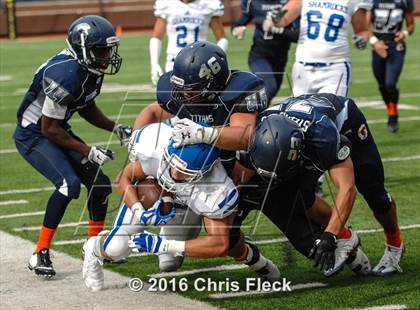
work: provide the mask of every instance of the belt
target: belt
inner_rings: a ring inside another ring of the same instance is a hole
[[[303,62],[299,61],[299,63],[305,65],[303,66],[319,67],[319,68],[323,67],[327,67],[335,63],[329,63],[313,62]]]

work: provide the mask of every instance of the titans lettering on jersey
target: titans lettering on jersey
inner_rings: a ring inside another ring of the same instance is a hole
[[[70,119],[73,113],[80,110],[94,102],[95,97],[99,95],[103,80],[103,76],[99,76],[89,72],[86,68],[80,65],[66,49],[50,59],[38,69],[28,90],[17,112],[17,120],[18,126],[15,133],[15,137],[33,132],[40,133],[41,129],[41,116],[44,115],[56,119],[64,120],[64,127],[69,127],[66,122]]]
[[[395,33],[402,30],[403,26],[404,17],[407,12],[413,12],[415,4],[413,0],[374,0],[372,9],[373,15],[373,31],[376,37],[388,43],[394,42]]]
[[[212,17],[217,16],[223,16],[224,12],[224,7],[222,2],[218,0],[197,0],[187,3],[177,0],[156,0],[154,8],[154,13],[156,17],[160,17],[166,21],[166,32],[168,36],[167,57],[167,61],[172,61],[182,48],[197,41],[207,41],[209,29],[209,25]]]
[[[289,99],[262,112],[260,118],[268,117],[272,114],[283,114],[287,116],[301,127],[305,133],[305,146],[303,152],[303,156],[311,165],[306,165],[308,169],[312,166],[323,172],[333,165],[345,159],[339,154],[340,146],[340,131],[345,130],[348,126],[346,123],[349,117],[349,99],[331,94],[316,94],[314,95],[305,95]]]
[[[237,71],[232,71],[228,84],[223,92],[215,96],[215,98],[208,102],[202,102],[194,104],[189,104],[182,102],[178,102],[172,98],[171,94],[172,88],[170,81],[172,72],[165,73],[160,79],[157,86],[157,100],[159,104],[163,109],[180,118],[187,118],[196,121],[200,121],[208,124],[211,126],[221,126],[228,125],[230,116],[235,112],[252,113],[262,111],[267,105],[267,98],[263,81],[252,73]]]
[[[315,63],[320,62],[325,63],[346,62],[350,62],[350,51],[348,43],[348,31],[352,16],[358,9],[370,9],[372,5],[371,0],[344,0],[340,1],[302,1],[300,32],[296,56],[296,60],[300,62],[311,63]]]

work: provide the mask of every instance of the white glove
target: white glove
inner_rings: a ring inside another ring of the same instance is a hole
[[[179,120],[175,123],[172,135],[175,142],[173,146],[177,148],[186,145],[203,143],[207,144],[211,144],[215,141],[218,136],[218,130],[213,127],[206,127],[201,125],[194,122],[189,119],[184,118],[184,119]]]
[[[246,26],[237,26],[232,29],[232,34],[236,39],[243,40],[245,36],[246,30]]]
[[[158,82],[160,77],[163,73],[163,71],[160,66],[159,64],[153,64],[151,68],[151,80],[153,84],[154,85],[156,86]]]
[[[88,155],[88,160],[93,163],[95,163],[101,166],[108,162],[109,161],[114,159],[113,152],[110,150],[100,147],[98,147],[92,146]]]
[[[117,136],[120,141],[122,147],[123,146],[127,146],[132,132],[132,128],[131,127],[119,124],[116,124],[114,127],[113,131]]]

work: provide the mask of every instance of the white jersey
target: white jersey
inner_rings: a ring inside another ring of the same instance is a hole
[[[296,61],[307,63],[325,63],[350,62],[350,50],[348,40],[348,33],[353,14],[359,9],[370,9],[372,6],[371,0],[331,0],[327,1],[321,0],[314,1],[302,0],[302,6],[300,22],[300,32],[296,54]]]
[[[173,193],[173,197],[175,202],[189,207],[196,214],[211,218],[222,218],[226,217],[236,210],[239,200],[239,196],[235,186],[221,163],[217,162],[210,171],[205,174],[203,178],[186,192],[181,192]],[[163,123],[153,123],[135,132],[133,137],[134,141],[134,152],[143,169],[144,173],[157,179],[157,173],[164,150],[168,143],[172,135],[172,128]]]
[[[172,61],[182,48],[197,41],[207,41],[209,29],[209,25],[212,17],[217,16],[223,16],[224,12],[224,4],[219,0],[196,0],[189,3],[185,3],[180,0],[157,0],[154,7],[154,12],[155,16],[164,19],[167,24],[166,32],[168,36],[167,57],[167,61]]]

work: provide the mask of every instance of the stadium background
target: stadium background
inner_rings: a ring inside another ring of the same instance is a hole
[[[253,221],[257,218],[255,213],[248,220],[247,233],[260,242],[261,251],[276,263],[284,275],[295,284],[315,284],[312,289],[299,290],[290,294],[276,294],[215,298],[212,293],[191,290],[181,295],[228,309],[301,309],[347,309],[396,304],[412,309],[420,309],[420,263],[420,202],[420,49],[419,22],[416,22],[417,32],[409,40],[405,67],[400,80],[401,98],[401,130],[393,136],[387,132],[385,113],[370,66],[370,51],[353,51],[353,81],[350,94],[360,106],[367,117],[384,161],[387,188],[394,194],[398,202],[400,223],[407,250],[402,263],[404,273],[384,278],[356,277],[348,269],[332,279],[326,279],[284,241],[276,228],[263,217],[254,231]],[[106,78],[98,103],[105,112],[121,122],[130,124],[140,109],[155,97],[149,76],[148,42],[150,35],[148,31],[153,22],[152,0],[92,1],[18,1],[16,5],[16,23],[18,35],[22,37],[57,34],[52,38],[48,37],[0,41],[0,229],[28,240],[35,241],[50,190],[48,182],[35,172],[16,152],[11,136],[14,129],[16,110],[36,68],[49,57],[65,47],[64,36],[65,29],[74,19],[84,14],[102,14],[123,29],[121,52],[124,62],[121,72],[116,76]],[[69,206],[55,239],[53,250],[72,255],[81,263],[80,247],[86,234],[86,220],[84,192],[80,198]],[[198,276],[210,277],[215,280],[238,279],[243,283],[245,278],[254,276],[248,269],[237,269],[230,258],[204,260],[186,259],[181,271],[191,273],[177,276],[187,278],[190,286]],[[374,265],[383,253],[383,237],[378,225],[363,200],[358,199],[349,222],[361,233],[364,249]],[[76,116],[72,122],[73,129],[89,143],[107,143],[117,154],[117,159],[104,168],[112,180],[126,161],[126,151],[118,146],[118,140],[102,131],[94,129]],[[159,273],[155,256],[129,258],[129,263],[121,265],[108,265],[105,267],[129,277],[147,278]],[[41,282],[23,269],[32,249],[28,246],[16,269],[23,275],[15,279],[28,279],[27,289],[19,292],[20,303],[32,299],[29,293],[50,285],[54,290],[69,282],[69,273],[48,284]],[[236,41],[226,29],[230,44],[228,52],[231,68],[247,70],[247,54],[251,41],[251,26],[244,41]],[[225,23],[238,15],[239,1],[226,1]],[[1,1],[0,34],[7,37],[6,0]],[[118,207],[118,196],[113,192],[106,224],[111,224]],[[0,276],[1,290],[1,303],[5,302],[11,290],[4,281],[3,272]],[[290,95],[290,85],[285,81],[278,95],[284,97]],[[79,266],[76,266],[75,287],[83,289]],[[45,295],[44,300],[46,307],[56,309],[57,301]],[[59,273],[65,268],[59,259],[62,254],[58,253],[56,268]],[[288,74],[294,58],[294,45],[289,54]],[[109,295],[117,297],[121,293],[108,291]],[[13,257],[13,249],[7,248],[8,256]],[[2,252],[2,266],[6,253]],[[203,268],[214,268],[204,273]]]

